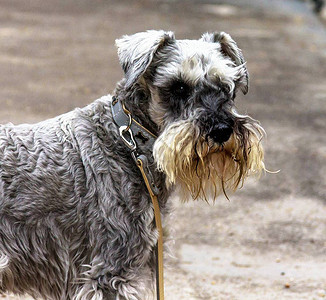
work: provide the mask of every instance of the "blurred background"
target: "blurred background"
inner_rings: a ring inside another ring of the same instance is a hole
[[[197,39],[205,32],[225,31],[233,37],[243,51],[250,74],[250,90],[247,96],[238,95],[237,102],[238,110],[260,120],[267,133],[264,145],[266,152],[266,165],[269,170],[280,170],[279,174],[265,174],[258,180],[250,179],[245,186],[228,200],[222,197],[214,204],[195,202],[183,204],[174,199],[175,211],[169,222],[175,242],[172,246],[173,257],[166,258],[168,265],[165,274],[167,300],[199,299],[212,300],[326,299],[326,33],[325,26],[326,12],[321,1],[277,0],[145,1],[73,0],[0,0],[0,123],[33,123],[85,105],[100,97],[113,91],[116,83],[123,75],[118,62],[114,40],[122,35],[150,29],[174,30],[177,38]]]

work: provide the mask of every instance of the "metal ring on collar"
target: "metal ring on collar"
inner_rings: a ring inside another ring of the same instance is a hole
[[[119,128],[119,133],[122,140],[128,148],[132,151],[136,150],[137,146],[137,145],[134,139],[132,131],[130,128],[130,126],[122,126],[120,127]],[[129,135],[129,140],[125,135],[127,132]]]

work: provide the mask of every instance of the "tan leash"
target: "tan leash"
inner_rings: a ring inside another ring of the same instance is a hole
[[[157,197],[153,192],[150,185],[147,177],[144,171],[144,167],[142,159],[137,159],[137,165],[141,172],[152,201],[154,210],[155,221],[156,227],[159,233],[158,241],[156,248],[156,284],[157,300],[164,300],[164,282],[163,259],[163,232],[159,205]]]
[[[148,191],[150,195],[154,210],[154,214],[155,224],[159,234],[157,244],[155,248],[156,260],[156,286],[157,300],[164,300],[164,283],[163,260],[163,233],[160,210],[157,196],[159,191],[155,184],[152,174],[148,166],[148,161],[146,155],[137,155],[137,145],[134,138],[134,133],[140,134],[147,139],[147,144],[152,145],[157,137],[149,131],[131,117],[131,113],[124,107],[122,103],[113,97],[111,105],[112,114],[114,122],[119,126],[119,134],[123,141],[130,150],[133,158],[141,173]]]

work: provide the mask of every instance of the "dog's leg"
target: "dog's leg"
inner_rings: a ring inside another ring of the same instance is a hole
[[[73,300],[103,300],[101,299],[110,300],[115,298],[104,297],[103,296],[103,292],[97,288],[97,286],[95,282],[91,282],[91,281],[84,284],[77,290],[76,294],[73,298]]]
[[[134,240],[127,240],[123,243],[117,243],[115,249],[111,238],[109,238],[109,232],[97,232],[98,244],[100,247],[100,241],[103,241],[102,247],[97,249],[97,244],[94,248],[96,254],[90,262],[88,270],[82,270],[82,279],[83,283],[77,286],[72,300],[139,300],[150,299],[147,293],[151,293],[153,289],[153,263],[152,252],[149,247],[144,249],[138,243],[142,243],[141,238]],[[135,224],[129,228],[137,231],[141,229]],[[135,232],[130,233],[124,232],[124,234],[132,236],[136,239]],[[133,253],[135,250],[138,254]],[[128,255],[134,258],[128,257]]]
[[[145,266],[142,270],[138,268],[134,270],[130,269],[127,274],[123,274],[120,276],[105,275],[101,276],[96,279],[94,273],[88,272],[87,277],[82,280],[85,282],[77,286],[71,299],[76,300],[138,300],[153,299],[153,271],[149,266]]]
[[[99,288],[98,281],[90,280],[84,284],[80,286],[75,295],[72,299],[75,300],[136,300],[143,299],[141,300],[149,299],[153,299],[153,293],[148,293],[148,287],[149,283],[145,283],[144,278],[140,279],[143,275],[139,275],[139,278],[136,278],[133,280],[126,281],[125,279],[116,277],[118,278],[112,280],[112,284],[116,291],[117,292],[112,292],[107,290],[103,290]]]

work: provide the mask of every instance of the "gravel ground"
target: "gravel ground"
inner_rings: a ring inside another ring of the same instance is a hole
[[[259,181],[250,179],[242,190],[231,196],[229,201],[221,197],[214,205],[197,202],[182,204],[174,198],[175,210],[170,222],[175,242],[172,248],[173,257],[167,258],[166,281],[166,300],[186,299],[225,300],[326,299],[326,66],[326,33],[323,26],[310,11],[306,3],[292,0],[257,1],[241,0],[198,2],[162,1],[46,0],[0,0],[0,80],[1,122],[36,122],[87,104],[100,96],[111,92],[122,75],[113,41],[124,34],[150,29],[166,29],[175,31],[178,38],[196,38],[206,31],[225,31],[231,34],[243,50],[251,77],[251,87],[248,96],[239,96],[237,102],[240,111],[247,112],[261,121],[268,134],[265,143],[267,169],[281,171],[277,174],[265,174]]]

